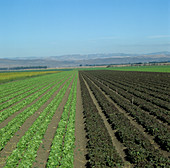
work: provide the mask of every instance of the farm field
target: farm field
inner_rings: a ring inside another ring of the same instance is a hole
[[[65,72],[46,74],[34,77],[25,78],[0,84],[0,167],[11,168],[16,167],[23,168],[27,167],[34,168],[49,167],[47,168],[58,167],[69,168],[73,167],[77,168],[94,167],[119,167],[169,167],[170,147],[170,115],[170,73],[131,72],[106,70],[81,71],[74,70]]]
[[[136,71],[151,72],[166,72],[170,73],[170,65],[156,65],[154,66],[132,66],[118,67],[111,67],[107,69],[112,70],[128,71]]]
[[[71,71],[67,72],[64,72],[35,77],[8,83],[1,84],[1,92],[0,129],[0,167],[54,167],[58,166],[65,167],[73,167],[73,160],[75,137],[75,120],[77,89],[77,85],[78,71]]]
[[[24,78],[29,77],[42,75],[47,74],[54,73],[58,73],[58,71],[27,71],[17,72],[11,71],[13,72],[0,72],[0,83],[13,80]]]
[[[80,80],[82,88],[82,94],[84,110],[84,113],[86,117],[86,122],[85,126],[87,131],[87,135],[89,139],[87,146],[87,150],[89,155],[89,164],[93,167],[165,167],[169,167],[170,147],[170,129],[169,124],[170,120],[169,116],[170,110],[170,77],[168,73],[159,73],[115,71],[80,71]]]

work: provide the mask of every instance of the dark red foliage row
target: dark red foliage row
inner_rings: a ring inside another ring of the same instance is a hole
[[[141,120],[141,117],[143,117],[143,115],[138,109],[134,109],[130,101],[124,101],[121,96],[110,91],[110,89],[106,86],[95,80],[95,76],[93,75],[93,71],[88,71],[86,72],[80,72],[80,74],[84,77],[94,94],[104,113],[108,119],[108,121],[112,126],[112,128],[117,130],[116,135],[119,140],[127,147],[126,151],[127,157],[130,161],[138,167],[148,167],[146,166],[154,167],[165,166],[169,165],[167,159],[160,154],[159,151],[155,150],[150,143],[143,135],[139,130],[135,128],[125,116],[121,113],[118,110],[113,104],[109,102],[101,92],[91,81],[92,80],[119,105],[127,111],[141,124],[144,122],[143,125],[147,124],[149,121],[148,125],[150,124],[150,129],[147,126],[148,130],[148,131],[151,130],[152,134],[154,132],[158,132],[158,130],[153,127],[151,122],[144,117],[143,119],[147,121],[147,122]],[[158,134],[154,137],[157,138],[157,142],[160,144],[158,141],[161,140],[162,146],[166,145],[166,149],[168,149],[169,148],[166,140],[164,142],[163,140],[163,136],[162,138],[158,137]],[[167,131],[164,131],[163,133],[163,134]],[[104,77],[107,75],[106,73]],[[89,80],[89,76],[90,78],[91,80]]]
[[[85,128],[87,133],[88,143],[87,142],[88,158],[89,162],[87,166],[90,167],[121,167],[123,166],[123,162],[122,160],[115,149],[112,144],[111,138],[106,128],[102,119],[99,114],[97,109],[96,108],[85,84],[81,76],[80,75],[81,92],[84,111],[85,121]]]
[[[170,103],[166,102],[167,106],[163,108],[162,109],[163,105],[160,104],[160,101],[162,100],[157,100],[157,104],[155,103],[156,101],[153,103],[152,100],[155,100],[152,97],[148,98],[147,95],[138,91],[135,91],[134,89],[122,86],[118,84],[113,84],[112,82],[104,80],[97,80],[101,82],[106,86],[109,86],[109,88],[116,92],[120,95],[122,96],[130,102],[132,103],[133,100],[133,105],[135,105],[139,107],[141,109],[148,112],[164,122],[170,124],[170,117],[168,107],[169,109]],[[149,100],[150,98],[150,102]],[[167,109],[164,109],[165,108]]]
[[[93,74],[93,77],[95,77],[100,81],[101,81],[112,89],[116,91],[124,97],[130,101],[134,100],[133,103],[138,106],[142,109],[149,112],[154,115],[161,119],[162,121],[170,123],[170,91],[168,96],[164,94],[164,98],[162,95],[162,99],[156,98],[159,96],[155,97],[155,96],[160,94],[159,92],[155,93],[154,92],[147,89],[140,89],[141,87],[136,85],[136,82],[134,85],[132,80],[131,83],[132,84],[127,84],[127,82],[120,79],[121,75],[120,72],[118,77],[117,77],[116,73],[112,71],[100,71],[100,73],[96,73],[98,72],[96,71],[91,73]],[[147,86],[147,84],[143,82],[143,86]],[[167,90],[166,93],[168,93]]]
[[[112,86],[108,85],[107,86],[102,84],[96,80],[95,79],[93,75],[93,70],[92,72],[88,71],[83,73],[89,76],[99,87],[111,97],[114,102],[115,102],[128,113],[133,117],[134,117],[137,122],[144,127],[147,132],[155,137],[155,141],[160,145],[162,149],[169,151],[170,151],[170,136],[169,132],[170,132],[169,128],[165,126],[165,125],[161,123],[153,116],[149,114],[139,107],[141,105],[137,106],[133,104],[132,106],[132,102],[128,101],[118,94],[116,94],[109,89]],[[128,92],[125,93],[128,95]],[[161,117],[159,118],[163,120]],[[104,81],[101,82],[104,83]],[[95,73],[97,73],[96,71]],[[105,75],[106,77],[106,74]]]

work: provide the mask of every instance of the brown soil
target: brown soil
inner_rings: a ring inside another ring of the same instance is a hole
[[[115,107],[119,110],[119,112],[123,113],[125,117],[127,117],[132,125],[136,127],[143,135],[146,139],[148,139],[155,149],[159,150],[160,153],[165,157],[170,157],[170,153],[165,151],[161,149],[159,145],[154,141],[154,137],[146,133],[144,128],[136,122],[134,118],[129,115],[128,114],[128,113],[121,108],[104,92],[92,81],[91,81],[103,94],[108,100],[109,102],[113,103]],[[89,77],[88,79],[90,80]]]
[[[47,106],[53,99],[57,94],[62,87],[63,87],[66,82],[52,95],[52,96],[47,102],[43,104],[44,105],[40,107],[40,109],[27,119],[21,127],[14,135],[6,145],[3,149],[3,150],[0,151],[0,168],[4,166],[7,158],[12,152],[16,147],[17,144],[20,139],[25,133],[38,117],[40,114]],[[49,90],[45,92],[42,96],[49,91]],[[57,85],[57,84],[55,85],[51,88],[49,89],[51,89]],[[8,121],[6,120],[5,120],[6,122]],[[14,119],[14,116],[13,117]]]
[[[85,136],[86,136],[84,122],[83,113],[83,109],[81,96],[80,83],[79,79],[78,78],[77,89],[77,101],[76,108],[75,125],[75,141],[74,158],[74,167],[77,168],[83,168],[87,167],[85,166],[87,162],[86,157],[87,151],[86,146],[87,140]]]

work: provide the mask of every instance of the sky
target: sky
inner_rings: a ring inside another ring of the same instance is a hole
[[[15,57],[37,57],[56,56],[70,54],[84,54],[107,53],[147,53],[163,51],[170,51],[170,0],[0,0],[0,58]]]

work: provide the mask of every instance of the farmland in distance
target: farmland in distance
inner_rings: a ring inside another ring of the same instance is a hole
[[[111,67],[107,69],[113,70],[128,71],[135,71],[150,72],[165,72],[170,73],[170,65],[155,65],[143,66],[139,66],[135,65],[137,66],[128,66],[120,67],[122,66],[118,67]]]
[[[0,84],[0,147],[0,167],[10,168],[11,167],[61,167],[65,168],[73,167],[77,168],[84,167],[153,167],[169,167],[170,147],[170,119],[169,115],[170,109],[170,73],[146,72],[133,72],[106,70],[97,70],[79,71],[75,70],[47,73],[36,76],[12,79],[12,81]],[[19,72],[15,76],[20,76]]]

